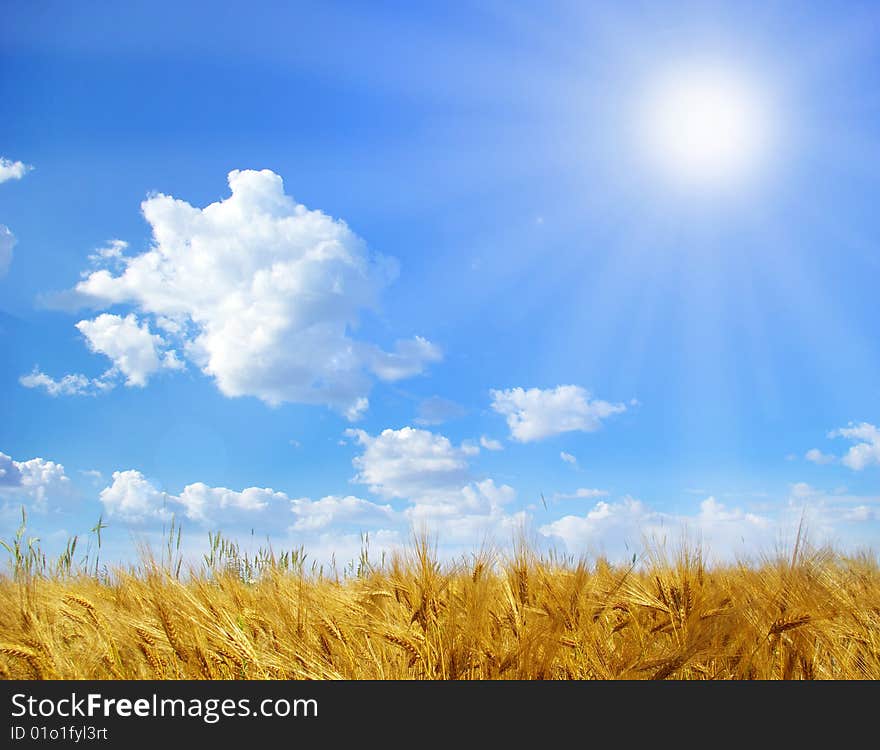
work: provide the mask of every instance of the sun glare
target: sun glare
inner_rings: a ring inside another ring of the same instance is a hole
[[[640,124],[643,142],[648,158],[659,171],[675,182],[692,186],[728,186],[741,183],[755,174],[765,161],[768,149],[769,127],[767,108],[757,87],[734,74],[711,69],[690,68],[673,72],[657,81],[646,97]]]

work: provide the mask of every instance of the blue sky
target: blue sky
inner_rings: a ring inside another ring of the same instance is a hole
[[[236,4],[6,2],[0,12],[0,352],[0,536],[12,534],[22,504],[48,546],[91,527],[103,512],[112,556],[130,559],[135,538],[153,539],[173,513],[197,547],[211,527],[306,546],[316,556],[351,556],[364,530],[382,547],[406,542],[409,528],[426,523],[450,551],[474,548],[488,535],[503,544],[523,524],[538,543],[577,553],[622,553],[684,524],[722,555],[769,549],[790,536],[804,508],[813,538],[849,548],[875,545],[880,525],[880,379],[877,192],[880,179],[880,11],[870,3],[565,3],[255,4],[244,14]],[[682,180],[696,137],[706,135],[712,166],[725,145],[712,130],[687,136],[681,154],[656,125],[677,95],[651,93],[679,69],[725,72],[708,86],[724,106],[744,100],[722,80],[740,80],[761,127],[761,146],[731,154],[737,170],[750,157],[748,176],[734,180],[729,165]]]

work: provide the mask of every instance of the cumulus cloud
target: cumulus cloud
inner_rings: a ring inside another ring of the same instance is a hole
[[[0,224],[0,279],[7,274],[13,255],[13,249],[16,243],[16,240],[12,232],[7,226]]]
[[[105,246],[95,249],[93,253],[87,256],[92,266],[101,267],[113,266],[120,267],[124,267],[124,254],[129,245],[126,241],[118,239],[110,239]],[[87,277],[89,273],[83,272],[83,277]]]
[[[115,385],[112,370],[108,370],[102,378],[90,378],[82,374],[68,374],[56,380],[36,367],[32,372],[19,378],[19,383],[24,387],[45,390],[50,396],[71,395],[93,395],[112,389]]]
[[[76,324],[77,329],[83,334],[90,349],[94,352],[104,354],[112,361],[114,369],[123,375],[127,386],[145,386],[150,376],[160,369],[182,369],[184,365],[173,350],[163,350],[166,345],[161,336],[151,333],[146,323],[141,324],[133,313],[123,318],[117,315],[104,313],[92,320],[83,320]]]
[[[353,524],[371,528],[377,523],[396,520],[391,506],[377,504],[352,496],[328,496],[316,501],[304,497],[291,499],[286,493],[269,488],[249,487],[239,491],[198,482],[187,484],[179,494],[163,492],[138,470],[113,472],[112,483],[101,491],[100,499],[109,517],[133,524],[170,520],[174,516],[185,519],[204,527],[228,529],[260,527],[263,531],[284,532],[288,530],[311,532]]]
[[[356,440],[363,448],[363,452],[352,461],[358,472],[355,481],[367,485],[371,492],[386,498],[406,499],[426,503],[436,502],[451,491],[455,495],[469,480],[467,454],[459,447],[455,447],[445,436],[412,427],[405,427],[399,430],[387,429],[375,437],[358,428],[345,431],[347,436]]]
[[[600,500],[585,515],[568,515],[541,526],[539,532],[546,537],[561,540],[569,552],[602,551],[616,556],[641,549],[644,541],[659,544],[676,544],[684,528],[692,541],[700,541],[710,555],[722,557],[728,556],[739,548],[755,550],[772,542],[774,526],[769,518],[744,511],[738,508],[729,509],[711,496],[702,501],[698,513],[691,515],[675,515],[653,509],[640,500],[627,496],[616,502]]]
[[[807,461],[820,465],[825,465],[833,463],[836,459],[835,456],[823,453],[821,450],[815,448],[807,451],[804,456]]]
[[[592,432],[600,428],[604,419],[625,411],[627,406],[590,398],[590,393],[581,387],[572,385],[562,385],[552,389],[531,388],[527,390],[519,387],[506,390],[491,390],[492,408],[505,417],[513,439],[523,443],[541,440],[551,436],[570,431]]]
[[[637,535],[634,541],[638,542],[639,525],[654,520],[655,516],[642,502],[629,496],[617,503],[612,503],[602,500],[597,502],[593,508],[583,515],[566,515],[540,527],[539,532],[545,536],[561,539],[570,551],[582,550],[604,537],[615,527],[624,527],[624,531]]]
[[[213,487],[201,482],[189,484],[177,495],[161,491],[137,469],[113,472],[112,484],[100,492],[100,499],[109,515],[131,523],[139,523],[152,520],[167,520],[175,515],[203,525],[220,525],[224,528],[265,520],[270,514],[273,520],[292,521],[289,498],[283,493],[267,488],[250,487],[237,492],[224,487]]]
[[[350,429],[345,433],[362,447],[362,453],[352,460],[358,472],[353,481],[369,486],[369,491],[385,499],[405,500],[407,505],[402,514],[413,523],[426,526],[449,538],[459,540],[506,529],[522,519],[507,514],[506,509],[516,497],[515,491],[507,485],[497,485],[492,478],[474,479],[467,461],[475,452],[467,443],[456,447],[445,436],[412,427],[405,427],[397,430],[387,429],[374,436],[362,430]]]
[[[108,516],[134,523],[150,520],[165,520],[171,518],[172,512],[167,506],[167,495],[159,490],[144,477],[138,470],[113,471],[111,485],[101,490],[99,497]]]
[[[380,500],[370,500],[348,494],[327,495],[315,500],[264,487],[249,487],[239,490],[194,481],[177,493],[165,492],[138,470],[117,471],[98,496],[108,518],[130,525],[147,527],[168,521],[174,516],[203,529],[215,528],[236,536],[250,529],[305,546],[312,556],[345,558],[361,532],[366,532],[385,549],[409,538],[411,528],[426,528],[440,540],[444,556],[471,550],[487,538],[504,543],[531,519],[524,511],[511,510],[517,495],[512,488],[485,477],[474,477],[468,462],[471,453],[440,435],[408,427],[372,435],[360,430],[347,431],[361,450],[353,462],[358,471],[355,481],[365,483]],[[643,540],[668,543],[674,549],[685,527],[691,541],[701,541],[713,558],[730,559],[735,555],[777,551],[779,540],[791,542],[804,512],[811,540],[838,542],[846,550],[876,539],[876,524],[880,519],[880,498],[847,494],[845,489],[825,491],[801,482],[791,485],[787,504],[762,506],[761,514],[723,504],[710,494],[693,513],[662,511],[628,495],[614,500],[603,490],[587,488],[553,496],[590,501],[563,516],[549,519],[537,530],[546,544],[560,544],[572,554],[603,553],[619,559],[641,549]],[[61,502],[71,496],[70,483],[61,464],[39,458],[19,462],[0,452],[0,511],[6,511],[6,521],[21,502],[38,511],[60,509]],[[83,472],[99,480],[100,473]]]
[[[310,559],[325,562],[333,561],[336,565],[342,561],[359,561],[361,553],[365,550],[369,552],[369,559],[375,562],[403,548],[408,540],[408,534],[397,529],[380,529],[363,532],[341,532],[337,530],[329,530],[313,534],[309,539],[306,551]]]
[[[52,505],[60,505],[72,497],[72,487],[63,465],[43,458],[35,458],[24,461],[17,461],[0,451],[0,500],[6,506],[25,504],[31,510],[42,512],[49,510]]]
[[[744,521],[758,528],[767,528],[770,523],[768,519],[756,514],[745,512],[739,508],[729,509],[711,496],[701,502],[699,520],[703,526],[734,521]]]
[[[285,494],[268,488],[250,487],[238,492],[224,487],[211,487],[202,482],[186,485],[183,491],[175,500],[184,508],[185,514],[189,519],[204,522],[219,522],[229,523],[233,517],[265,513],[274,503],[286,509],[289,500]]]
[[[94,267],[74,288],[81,303],[98,306],[133,305],[145,323],[133,323],[140,331],[136,351],[123,352],[137,360],[126,373],[129,384],[140,384],[158,367],[155,352],[164,345],[201,369],[226,396],[254,396],[272,405],[288,402],[328,405],[353,420],[365,413],[372,378],[391,381],[415,375],[442,356],[438,346],[421,337],[398,341],[391,352],[352,336],[364,311],[377,308],[382,291],[397,275],[396,261],[368,251],[363,241],[342,221],[303,206],[285,193],[281,176],[270,171],[234,170],[227,175],[231,196],[200,209],[166,194],[153,195],[142,203],[143,214],[152,229],[153,243],[143,254],[125,255],[126,246],[118,240],[90,257]],[[162,331],[162,340],[144,338],[152,323]],[[105,344],[101,351],[118,360]]]
[[[29,171],[33,170],[33,167],[20,161],[13,161],[0,156],[0,183],[12,180],[19,180],[25,176]]]
[[[21,483],[21,473],[16,462],[11,459],[12,458],[0,451],[0,488],[18,487]]]
[[[273,534],[288,533],[306,544],[332,533],[343,535],[349,531],[386,532],[406,539],[411,528],[425,528],[439,535],[447,549],[449,544],[477,545],[485,536],[507,535],[524,522],[524,514],[508,511],[517,496],[513,489],[490,478],[473,475],[468,461],[480,449],[467,444],[455,445],[445,436],[406,426],[398,430],[387,429],[375,436],[354,428],[345,433],[361,450],[352,461],[357,473],[353,481],[366,485],[376,498],[372,500],[349,494],[331,494],[315,499],[294,496],[269,488],[251,487],[241,490],[211,486],[202,482],[190,483],[177,493],[164,492],[137,470],[114,472],[111,484],[99,494],[108,516],[134,524],[165,521],[175,516],[204,527],[227,529],[258,528]]]
[[[487,450],[492,451],[499,451],[503,450],[503,446],[501,442],[497,440],[488,438],[487,436],[483,435],[480,439],[480,445]]]
[[[354,522],[361,522],[373,526],[377,523],[386,523],[395,521],[397,515],[390,505],[379,505],[354,496],[327,496],[315,501],[305,498],[292,500],[292,509],[297,518],[293,526],[294,530],[314,531]]]
[[[847,439],[855,443],[841,459],[841,463],[854,470],[860,471],[871,465],[880,465],[880,429],[870,423],[851,424],[847,427],[830,432],[829,437],[839,437]]]

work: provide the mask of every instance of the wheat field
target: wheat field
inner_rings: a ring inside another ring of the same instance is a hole
[[[107,571],[90,550],[85,561],[75,565],[76,543],[53,561],[25,541],[22,532],[4,545],[11,555],[11,571],[0,579],[0,675],[4,678],[89,679],[880,679],[880,570],[873,554],[849,557],[797,543],[793,552],[756,563],[709,567],[699,550],[682,543],[674,554],[650,552],[626,565],[536,554],[520,543],[507,555],[483,551],[451,563],[439,564],[427,537],[415,537],[408,552],[372,564],[367,554],[341,574],[307,564],[301,549],[276,556],[270,549],[250,557],[216,534],[202,563],[185,571],[179,554],[180,532],[173,529],[160,560],[145,552],[138,566]]]

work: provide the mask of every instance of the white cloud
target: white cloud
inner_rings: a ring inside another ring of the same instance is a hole
[[[111,389],[115,386],[112,378],[114,374],[110,369],[100,378],[90,378],[82,374],[68,374],[56,380],[36,368],[31,373],[20,377],[18,382],[23,386],[29,388],[43,388],[50,396],[69,395],[94,395]]]
[[[13,255],[13,249],[16,243],[16,240],[12,232],[7,226],[0,224],[0,279],[7,274]]]
[[[590,488],[578,488],[574,493],[557,493],[554,495],[554,499],[593,499],[602,497],[606,497],[610,494],[605,490]]]
[[[839,487],[832,491],[817,488],[805,482],[798,482],[790,485],[788,500],[789,507],[796,510],[810,509],[821,513],[829,524],[844,518],[851,520],[859,515],[857,508],[872,506],[880,507],[880,496],[856,495],[849,493],[845,487]]]
[[[332,560],[337,565],[345,565],[349,562],[358,560],[362,550],[367,547],[370,561],[376,562],[404,548],[408,538],[407,533],[402,533],[397,529],[384,529],[380,528],[363,533],[348,533],[331,530],[311,535],[306,548],[309,559],[326,563]],[[295,538],[299,540],[301,534],[297,534]]]
[[[438,502],[451,494],[456,496],[469,480],[467,456],[463,450],[454,446],[446,437],[429,431],[410,427],[397,430],[387,429],[374,437],[362,430],[350,429],[345,432],[347,436],[356,440],[365,450],[352,461],[358,472],[355,481],[367,485],[371,492],[386,498],[405,499],[422,503]]]
[[[290,499],[282,492],[277,492],[270,488],[250,487],[237,492],[223,487],[211,487],[200,481],[186,486],[180,495],[172,499],[181,505],[187,518],[201,523],[226,526],[249,522],[253,519],[270,515],[284,518],[290,511]]]
[[[700,513],[698,517],[703,526],[707,525],[735,521],[744,521],[757,527],[766,528],[769,524],[769,520],[756,514],[745,512],[737,508],[729,511],[722,503],[717,501],[714,497],[710,496],[700,504]]]
[[[880,519],[880,497],[850,494],[844,487],[828,491],[814,487],[804,482],[799,482],[791,485],[788,500],[789,512],[799,526],[802,518],[808,539],[826,544],[842,550],[874,548],[880,531],[876,524]]]
[[[369,400],[365,397],[358,397],[347,407],[345,409],[343,413],[346,418],[351,422],[359,421],[369,408]]]
[[[441,554],[447,557],[466,552],[488,539],[504,543],[531,520],[525,512],[510,510],[517,496],[513,489],[490,478],[472,478],[467,452],[443,436],[409,427],[370,435],[360,430],[347,431],[363,450],[353,461],[358,470],[356,480],[369,484],[372,492],[398,505],[368,500],[352,495],[329,495],[314,500],[263,487],[248,487],[239,491],[195,481],[176,494],[164,492],[137,470],[117,471],[98,496],[109,519],[134,525],[156,526],[176,516],[203,529],[214,528],[242,538],[251,529],[260,531],[253,537],[304,545],[311,556],[327,560],[335,551],[338,559],[350,560],[349,549],[359,537],[351,532],[368,532],[385,550],[410,537],[410,528],[427,528],[441,542]],[[844,488],[826,492],[801,482],[791,485],[787,504],[762,506],[761,515],[742,508],[725,506],[712,495],[705,498],[694,513],[673,513],[656,509],[630,496],[612,501],[604,490],[586,488],[553,497],[590,500],[589,507],[548,521],[538,531],[546,544],[561,543],[571,554],[604,553],[618,559],[642,550],[644,541],[665,542],[674,550],[685,527],[690,541],[700,541],[712,559],[731,559],[737,555],[790,549],[802,514],[806,513],[810,541],[829,541],[848,551],[875,540],[880,516],[880,497],[849,495]],[[0,452],[0,521],[14,523],[13,513],[21,502],[38,511],[56,510],[72,491],[62,465],[39,458],[19,462]],[[99,479],[95,471],[83,473]]]
[[[356,522],[369,523],[372,527],[376,522],[387,523],[395,520],[396,515],[390,505],[379,505],[354,496],[326,496],[317,501],[312,501],[306,497],[292,500],[292,509],[297,518],[293,526],[294,530],[312,531],[325,529],[339,524]]]
[[[16,243],[16,239],[9,227],[0,223],[0,278],[6,275],[13,258],[13,249]],[[18,180],[34,168],[19,161],[12,161],[0,156],[0,183],[12,180]]]
[[[114,471],[112,484],[101,491],[100,498],[109,516],[134,524],[152,521],[165,521],[177,516],[205,526],[214,526],[224,529],[256,525],[262,522],[266,528],[280,526],[283,530],[293,519],[290,499],[283,493],[267,488],[250,487],[237,491],[222,487],[213,487],[201,482],[190,483],[177,495],[161,491],[138,470]]]
[[[171,518],[172,512],[167,506],[167,495],[156,488],[138,470],[114,471],[111,485],[103,489],[99,496],[108,516],[134,523],[150,520],[165,520]]]
[[[19,378],[20,384],[28,388],[43,388],[50,396],[69,395],[96,395],[113,389],[122,377],[128,387],[144,387],[151,376],[160,370],[179,370],[185,368],[185,364],[161,336],[150,331],[148,323],[141,323],[133,313],[123,317],[114,314],[104,313],[91,320],[81,320],[75,325],[84,337],[90,350],[107,356],[113,365],[98,378],[92,378],[80,373],[67,374],[56,380],[36,367],[32,372]]]
[[[754,551],[771,545],[775,528],[769,518],[746,512],[739,508],[729,509],[710,496],[702,502],[698,513],[691,515],[677,515],[661,512],[651,508],[639,500],[628,496],[617,502],[599,501],[584,516],[568,515],[540,527],[539,532],[546,537],[560,539],[569,552],[578,553],[600,551],[617,557],[643,549],[643,543],[676,545],[680,542],[682,531],[686,529],[690,542],[699,541],[707,553],[713,557],[728,557],[735,552],[745,550]]]
[[[422,372],[426,363],[441,361],[442,353],[439,347],[420,336],[415,336],[412,340],[397,341],[394,353],[385,352],[377,347],[367,345],[362,347],[362,352],[367,365],[380,379],[391,382],[417,375]]]
[[[560,454],[561,460],[571,465],[576,466],[578,462],[575,456],[564,451],[563,450]]]
[[[464,440],[461,444],[460,448],[465,455],[470,457],[478,455],[480,452],[480,446],[469,440]]]
[[[880,520],[880,509],[874,507],[870,507],[866,505],[859,505],[844,511],[844,516],[846,520],[854,522],[861,523]]]
[[[871,465],[880,465],[880,429],[873,425],[866,423],[851,424],[846,428],[839,429],[829,433],[829,437],[841,437],[856,442],[841,459],[842,463],[853,470],[860,471]]]
[[[147,323],[140,324],[134,314],[130,314],[123,318],[117,315],[104,313],[92,320],[83,320],[75,325],[86,339],[89,347],[93,352],[105,354],[112,362],[114,369],[123,375],[127,386],[145,386],[152,374],[161,369],[180,369],[184,366],[173,350],[162,351],[166,345],[161,336],[151,333]]]
[[[499,451],[503,450],[503,446],[501,442],[497,440],[488,438],[487,436],[483,435],[480,439],[480,445],[487,450],[492,451]]]
[[[836,460],[835,456],[823,453],[821,450],[815,448],[807,451],[804,456],[806,460],[819,465],[826,465],[832,463]]]
[[[123,268],[125,263],[124,256],[125,252],[128,247],[128,242],[118,239],[110,239],[105,246],[96,249],[88,258],[92,266],[99,267],[108,267]],[[83,272],[83,277],[87,278],[90,272]]]
[[[239,491],[198,482],[187,485],[179,494],[163,493],[138,470],[114,471],[112,484],[100,492],[100,499],[109,517],[133,524],[169,520],[174,516],[187,519],[203,527],[226,529],[259,528],[264,532],[285,533],[289,530],[312,532],[348,524],[374,528],[376,524],[396,520],[391,506],[375,504],[352,496],[328,496],[316,501],[306,498],[291,499],[286,493],[267,488],[249,487]]]
[[[562,540],[569,551],[582,551],[599,543],[608,541],[613,537],[622,535],[631,547],[638,547],[643,531],[643,527],[659,520],[659,516],[650,510],[640,501],[629,496],[614,504],[603,500],[598,501],[593,508],[584,515],[567,515],[540,527],[538,532],[547,537],[555,537]]]
[[[397,430],[387,429],[374,437],[362,430],[349,429],[346,434],[361,445],[364,451],[352,461],[358,472],[353,481],[368,485],[371,492],[386,499],[406,500],[404,516],[417,526],[425,526],[438,533],[446,540],[478,540],[479,535],[505,530],[521,520],[519,515],[508,515],[506,508],[515,500],[516,492],[507,485],[498,485],[490,478],[474,480],[467,460],[473,453],[469,445],[455,446],[444,436],[409,426]]]
[[[0,157],[0,183],[12,180],[20,180],[24,175],[33,170],[33,167],[20,161],[12,161],[4,157]]]
[[[369,253],[363,241],[342,221],[303,206],[284,193],[282,178],[269,170],[229,172],[230,197],[201,208],[160,193],[142,202],[143,215],[152,228],[153,242],[147,251],[127,258],[121,245],[111,245],[108,253],[92,255],[92,263],[110,262],[121,270],[106,267],[91,271],[74,289],[81,303],[97,306],[129,304],[154,321],[184,357],[199,367],[226,396],[255,396],[272,405],[289,402],[329,405],[353,420],[365,412],[372,376],[391,381],[421,373],[427,363],[440,359],[440,350],[421,336],[398,342],[391,353],[350,336],[363,311],[377,308],[381,292],[398,274],[395,260]],[[133,384],[147,377],[155,361],[148,357],[146,366],[134,366],[128,376]]]
[[[57,505],[62,504],[72,496],[72,487],[63,465],[43,458],[35,458],[25,461],[16,461],[4,453],[0,452],[0,499],[7,505],[25,505],[32,510],[43,512],[49,510],[51,504]]]
[[[531,442],[569,431],[591,432],[599,429],[604,419],[625,411],[627,406],[592,399],[588,391],[578,386],[562,385],[552,389],[543,390],[536,388],[526,390],[519,387],[506,390],[491,390],[492,408],[498,413],[505,416],[513,439],[520,442]]]
[[[13,461],[10,456],[0,452],[0,488],[9,488],[21,486],[21,472],[18,466],[17,462]]]

